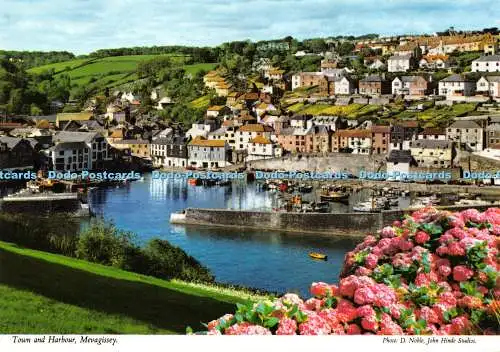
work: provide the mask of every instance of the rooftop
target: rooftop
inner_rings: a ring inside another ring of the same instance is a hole
[[[199,136],[200,137],[197,137],[188,144],[192,146],[207,147],[225,147],[226,143],[225,141],[221,140],[208,140],[204,138]]]

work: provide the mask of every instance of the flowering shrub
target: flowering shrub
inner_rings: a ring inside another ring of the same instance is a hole
[[[276,300],[238,306],[234,315],[230,314],[207,324],[208,334],[244,335],[288,335],[369,334],[387,335],[400,334],[436,334],[440,335],[459,334],[498,334],[500,300],[499,255],[500,209],[492,208],[482,213],[474,209],[453,213],[428,207],[415,212],[404,219],[384,228],[375,236],[369,235],[352,251],[346,254],[344,266],[338,286],[320,282],[311,284],[312,298],[305,301],[295,294],[287,294]]]

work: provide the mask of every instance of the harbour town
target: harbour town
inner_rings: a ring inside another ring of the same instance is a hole
[[[498,334],[498,236],[500,232],[500,36],[498,27],[462,30],[452,27],[436,33],[341,35],[308,39],[289,36],[275,39],[234,41],[212,46],[147,46],[98,50],[78,55],[65,51],[40,52],[0,50],[0,303],[9,308],[0,313],[0,333],[50,333],[49,344],[60,334],[92,334],[325,335],[329,334],[426,335]],[[18,311],[34,324],[19,322]],[[426,344],[413,337],[411,343]]]

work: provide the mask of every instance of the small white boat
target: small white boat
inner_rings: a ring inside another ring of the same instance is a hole
[[[360,212],[380,212],[382,209],[382,207],[378,204],[374,202],[373,203],[368,201],[369,202],[360,202],[353,206],[353,211]]]

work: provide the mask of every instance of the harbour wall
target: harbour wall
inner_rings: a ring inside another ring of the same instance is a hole
[[[329,155],[317,155],[301,154],[285,156],[281,158],[257,160],[247,162],[247,169],[266,170],[276,170],[293,171],[304,170],[324,172],[325,171],[331,171],[335,172],[347,171],[357,175],[361,171],[375,171],[380,169],[385,171],[385,157],[378,155],[367,156],[367,155],[356,155],[344,153],[333,153]]]
[[[237,228],[247,230],[264,230],[286,232],[326,234],[341,237],[361,237],[369,233],[373,233],[396,220],[401,220],[405,214],[410,214],[414,210],[397,210],[383,211],[379,213],[302,213],[280,212],[245,211],[217,209],[186,208],[183,215],[177,214],[170,219],[173,224],[201,226]],[[470,208],[471,206],[450,206],[448,207],[437,207],[442,210],[459,211]],[[482,211],[492,206],[484,205],[471,207]]]

